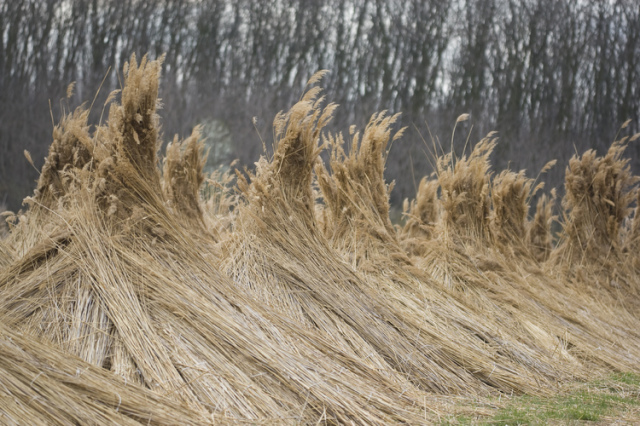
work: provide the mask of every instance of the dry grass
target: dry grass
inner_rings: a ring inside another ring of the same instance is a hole
[[[636,267],[637,257],[634,251],[625,252],[624,226],[633,212],[632,206],[638,195],[637,183],[640,179],[632,174],[627,159],[622,158],[628,142],[626,137],[613,143],[606,154],[601,158],[591,149],[580,157],[574,156],[570,161],[566,171],[563,205],[562,229],[557,249],[552,252],[553,261],[564,273],[568,285],[599,299],[619,305],[620,317],[625,318],[627,313],[637,316],[640,311],[640,289]],[[633,225],[630,235],[634,234]]]
[[[2,402],[0,409],[0,420],[2,424],[15,425],[27,423],[37,425],[96,424],[161,424],[176,423],[195,425],[212,423],[213,418],[201,411],[194,411],[133,383],[124,381],[119,377],[61,351],[58,347],[40,342],[32,337],[19,334],[0,324],[0,398]]]
[[[205,226],[200,200],[200,188],[205,179],[202,171],[206,160],[203,156],[204,146],[201,140],[199,128],[196,127],[190,137],[179,143],[177,135],[172,143],[167,146],[163,167],[163,192],[170,208],[178,214],[188,225],[196,228]]]
[[[551,232],[552,223],[557,220],[557,216],[553,215],[553,205],[555,204],[556,196],[555,190],[552,189],[551,196],[543,194],[538,200],[534,217],[530,223],[527,232],[527,240],[531,253],[538,262],[543,262],[548,259],[553,248],[553,240]]]
[[[638,234],[637,182],[623,157],[624,141],[616,142],[603,158],[590,151],[569,161],[560,242],[551,233],[555,192],[540,197],[533,219],[529,219],[529,201],[539,188],[524,172],[503,171],[494,178],[488,160],[496,143],[493,133],[478,143],[468,157],[445,155],[437,159],[437,180],[422,179],[414,201],[405,203],[405,225],[396,229],[389,220],[389,195],[393,185],[384,181],[384,163],[390,143],[403,133],[393,131],[398,116],[376,113],[362,132],[349,131],[348,144],[342,135],[321,134],[337,106],[325,104],[315,75],[300,102],[274,120],[274,155],[258,161],[255,173],[216,172],[207,179],[202,175],[203,156],[198,129],[182,143],[177,138],[168,146],[161,174],[157,152],[159,147],[158,90],[161,62],[133,58],[126,66],[120,103],[111,104],[108,122],[90,131],[84,109],[64,116],[54,131],[53,142],[28,211],[7,215],[10,234],[0,240],[0,384],[0,423],[203,423],[207,422],[409,424],[432,423],[449,405],[442,398],[480,398],[502,392],[553,396],[561,383],[617,371],[637,371],[640,360]],[[319,154],[329,148],[329,164],[323,164]]]
[[[563,200],[563,230],[560,245],[555,255],[558,261],[573,265],[581,265],[585,263],[597,262],[617,256],[621,249],[621,237],[620,232],[623,221],[631,214],[631,205],[636,197],[638,177],[632,175],[629,165],[629,160],[622,157],[626,147],[625,140],[614,142],[604,157],[600,157],[592,150],[586,152],[581,157],[573,156],[566,170],[565,193]]]
[[[490,192],[491,184],[490,164],[489,158],[496,144],[496,139],[493,134],[489,134],[477,144],[469,155],[458,159],[451,153],[445,155],[437,159],[437,172],[438,180],[441,190],[441,201],[443,208],[443,223],[444,231],[452,237],[469,241],[483,240],[489,237],[489,214],[491,206]]]
[[[475,312],[492,320],[480,320],[485,324],[494,321],[501,325],[501,331],[515,331],[500,339],[525,342],[529,349],[540,351],[535,357],[540,363],[547,357],[561,355],[552,365],[578,377],[584,377],[585,372],[611,368],[624,371],[632,370],[638,355],[637,332],[629,325],[637,323],[637,317],[626,311],[620,312],[618,308],[622,300],[611,297],[605,302],[595,294],[582,291],[583,286],[568,286],[563,275],[551,265],[539,265],[552,249],[549,229],[552,219],[550,202],[544,199],[536,217],[530,223],[527,218],[528,202],[534,184],[521,173],[504,172],[491,182],[488,159],[492,146],[491,139],[484,139],[469,157],[453,162],[449,154],[437,160],[443,213],[429,238],[421,238],[420,250],[412,252],[414,264],[428,273],[439,287],[468,308],[467,312]],[[401,231],[399,235],[406,247],[416,246],[411,233]],[[537,239],[545,244],[544,250],[536,252],[530,248],[537,225]],[[638,280],[627,273],[627,279]]]
[[[415,199],[410,202],[406,199],[403,208],[403,213],[405,217],[405,222],[399,236],[404,249],[411,255],[415,256],[419,256],[424,253],[425,248],[423,243],[435,237],[437,226],[441,213],[441,207],[439,202],[438,193],[439,185],[437,180],[433,180],[423,177],[420,182]]]
[[[528,221],[529,205],[528,201],[532,195],[533,179],[526,178],[524,170],[517,173],[505,170],[493,179],[491,192],[492,208],[490,216],[490,222],[491,234],[494,239],[494,244],[506,251],[519,251],[521,255],[526,255],[527,247],[526,240]]]
[[[343,134],[325,136],[325,143],[332,148],[330,163],[331,174],[322,164],[315,167],[325,207],[324,232],[333,247],[342,252],[354,254],[350,261],[360,270],[365,262],[377,261],[404,261],[408,263],[408,258],[395,239],[395,231],[389,217],[389,194],[394,184],[386,185],[384,178],[384,167],[388,144],[402,137],[403,128],[392,135],[392,127],[399,116],[389,116],[383,113],[373,115],[363,133],[352,133],[349,154],[345,152]]]

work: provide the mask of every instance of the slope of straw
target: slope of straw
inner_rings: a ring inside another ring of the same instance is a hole
[[[126,382],[119,377],[105,370],[68,355],[54,346],[45,344],[30,336],[21,335],[0,324],[0,419],[0,423],[12,425],[24,424],[43,425],[97,424],[166,424],[178,422],[182,424],[193,425],[211,423],[211,418],[203,411],[195,411],[130,382]]]

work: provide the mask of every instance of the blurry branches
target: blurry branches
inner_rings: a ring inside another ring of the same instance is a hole
[[[256,131],[269,140],[271,116],[296,102],[307,79],[318,69],[330,69],[327,97],[341,105],[333,126],[343,131],[350,123],[364,123],[373,112],[386,109],[404,114],[397,126],[410,125],[406,138],[394,146],[386,165],[389,179],[398,180],[391,199],[396,202],[416,190],[407,170],[414,168],[416,181],[431,170],[424,145],[415,127],[426,137],[425,120],[433,131],[446,140],[457,115],[471,113],[472,141],[494,129],[501,135],[493,164],[536,170],[553,157],[566,161],[576,149],[595,148],[604,153],[621,122],[633,118],[632,131],[637,131],[640,117],[640,8],[634,0],[598,2],[539,0],[325,0],[278,0],[270,2],[209,0],[0,0],[0,199],[15,209],[37,179],[32,168],[21,162],[23,149],[30,150],[38,167],[51,140],[51,113],[56,117],[78,99],[91,99],[102,85],[88,120],[96,124],[102,116],[102,105],[109,92],[120,87],[121,77],[114,71],[105,76],[105,69],[119,70],[131,53],[166,55],[161,96],[173,113],[163,120],[166,141],[176,132],[185,135],[197,124],[217,120],[230,129],[234,152],[243,164],[253,164],[263,148]],[[62,101],[70,82],[76,81],[75,98]],[[640,164],[637,147],[630,146],[635,171]],[[460,131],[455,146],[460,150],[468,135]],[[259,118],[254,129],[251,118]]]

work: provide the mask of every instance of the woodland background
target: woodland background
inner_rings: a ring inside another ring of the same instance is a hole
[[[38,174],[22,155],[26,148],[40,168],[51,140],[52,120],[57,122],[63,110],[74,109],[82,99],[92,99],[101,87],[92,107],[91,122],[107,119],[103,104],[111,90],[121,87],[122,66],[132,52],[157,56],[166,53],[161,93],[164,107],[160,112],[166,142],[176,133],[186,137],[194,126],[203,123],[211,151],[209,165],[227,164],[236,158],[250,167],[262,152],[261,137],[269,148],[272,140],[271,122],[278,111],[289,108],[300,97],[306,80],[320,68],[331,72],[323,81],[328,100],[341,104],[330,129],[346,132],[351,124],[364,127],[370,115],[377,111],[403,112],[398,125],[409,127],[404,137],[393,145],[387,161],[387,180],[397,180],[391,201],[397,205],[404,197],[413,197],[418,179],[431,172],[431,134],[440,138],[445,152],[451,148],[454,121],[462,113],[471,113],[471,119],[457,126],[453,148],[460,156],[468,138],[471,145],[491,130],[499,131],[500,140],[491,163],[497,168],[526,169],[531,177],[549,160],[556,158],[561,163],[545,177],[552,186],[561,186],[565,163],[573,154],[592,147],[602,154],[609,147],[623,121],[631,119],[631,133],[638,131],[640,108],[640,3],[634,0],[609,1],[549,0],[324,0],[278,0],[269,2],[246,0],[0,0],[0,202],[12,210],[20,208],[22,198],[32,192]],[[632,142],[628,153],[635,173],[640,172],[640,149]],[[66,100],[67,86],[76,81],[74,96]]]

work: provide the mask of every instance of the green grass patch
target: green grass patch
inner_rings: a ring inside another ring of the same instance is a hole
[[[555,396],[546,398],[527,396],[512,397],[506,404],[498,403],[502,408],[496,408],[493,415],[482,417],[472,417],[464,415],[453,416],[444,420],[441,424],[462,425],[508,425],[587,424],[591,422],[599,422],[604,423],[619,416],[623,416],[632,409],[640,406],[640,375],[627,373],[613,375],[608,378],[589,383],[572,385],[570,389]],[[640,418],[626,418],[631,423],[640,422]]]

